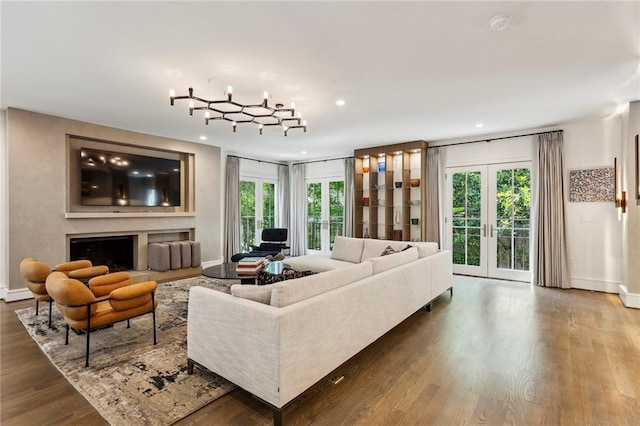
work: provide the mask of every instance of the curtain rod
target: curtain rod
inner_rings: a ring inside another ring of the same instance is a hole
[[[345,157],[334,158],[319,160],[312,160],[304,162],[293,163],[292,165],[308,164],[312,163],[323,162],[332,161],[341,160],[349,158],[353,158],[353,156],[347,156]]]
[[[236,155],[228,155],[228,157],[233,157],[246,160],[255,161],[261,163],[265,163],[272,164],[280,166],[285,166],[288,164],[284,163],[278,163],[266,160],[261,160],[245,157],[240,156]]]
[[[455,143],[438,145],[434,146],[428,146],[428,149],[431,148],[445,147],[459,145],[483,142],[491,142],[491,141],[522,137],[538,135],[557,132],[564,132],[561,128],[560,130],[533,133],[518,135],[508,136],[502,137],[488,138],[479,140],[460,142]]]

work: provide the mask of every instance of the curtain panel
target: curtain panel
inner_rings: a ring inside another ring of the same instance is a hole
[[[290,239],[291,243],[290,255],[295,256],[306,254],[307,240],[307,199],[305,177],[305,168],[304,164],[294,164],[291,168],[291,207]]]
[[[290,212],[290,190],[289,167],[288,165],[278,165],[278,193],[276,206],[277,212],[277,222],[276,227],[289,229],[290,218],[289,220]]]
[[[224,253],[225,261],[229,262],[233,254],[240,252],[241,243],[240,236],[240,158],[228,155],[226,163],[226,193],[225,198],[226,202],[225,207],[226,212],[225,217],[225,238]]]
[[[441,188],[442,180],[441,176],[443,172],[442,167],[442,156],[440,147],[435,147],[427,149],[427,214],[427,220],[426,241],[433,242],[437,242],[442,248],[442,241],[441,218],[442,212],[440,199],[441,195]]]
[[[533,251],[533,281],[537,286],[564,288],[570,288],[571,284],[568,270],[565,227],[564,183],[563,148],[563,132],[550,132],[538,135],[534,141],[534,190]]]
[[[345,172],[344,185],[344,208],[343,231],[343,236],[353,237],[354,233],[354,175],[355,161],[354,157],[344,158],[344,168]]]

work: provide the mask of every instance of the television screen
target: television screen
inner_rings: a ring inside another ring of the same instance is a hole
[[[91,149],[81,148],[80,153],[81,177],[81,204],[88,206],[179,206],[181,197],[180,161],[169,159]]]

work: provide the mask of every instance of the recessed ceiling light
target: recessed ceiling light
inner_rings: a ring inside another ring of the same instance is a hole
[[[474,126],[477,128],[481,128],[485,125],[482,123],[478,123]]]
[[[303,155],[308,153],[306,152],[308,151],[301,151],[301,155],[302,153]]]
[[[344,106],[346,102],[342,99],[340,99],[336,101],[336,105],[340,106]]]
[[[207,137],[203,135],[202,134],[199,138],[201,139],[199,140],[207,140]]]

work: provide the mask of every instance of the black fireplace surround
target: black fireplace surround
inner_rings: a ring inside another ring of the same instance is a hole
[[[134,270],[134,236],[130,235],[124,236],[116,236],[81,238],[70,238],[70,260],[76,260],[87,259],[91,261],[93,265],[104,265],[108,266],[110,272],[114,272],[130,270]]]

